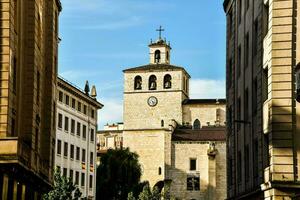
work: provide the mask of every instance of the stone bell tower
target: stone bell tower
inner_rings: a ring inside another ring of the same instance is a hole
[[[150,64],[170,64],[170,52],[171,50],[170,43],[167,43],[165,39],[164,41],[161,36],[161,32],[164,31],[160,25],[160,28],[156,30],[159,31],[159,38],[154,42],[151,41],[150,45],[149,43],[150,53]]]
[[[188,98],[188,84],[190,76],[183,67],[172,65],[170,63],[170,53],[171,47],[166,41],[161,38],[161,31],[164,30],[160,27],[157,31],[159,31],[159,36],[157,40],[149,44],[150,52],[150,63],[144,65],[126,69],[124,71],[124,107],[123,118],[124,122],[123,141],[124,147],[129,147],[131,151],[136,152],[139,156],[139,160],[143,170],[142,180],[147,180],[153,188],[155,184],[169,180],[168,167],[171,166],[171,156],[170,152],[172,131],[170,127],[175,122],[182,125],[182,102]]]

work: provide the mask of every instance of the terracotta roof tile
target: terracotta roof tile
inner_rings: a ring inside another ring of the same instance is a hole
[[[210,127],[208,128],[204,128],[196,130],[190,129],[176,129],[173,133],[172,137],[172,141],[226,141],[226,128],[224,127]]]

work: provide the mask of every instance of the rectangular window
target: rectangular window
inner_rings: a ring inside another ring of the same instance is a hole
[[[66,142],[64,142],[64,156],[67,157],[68,155],[68,143]]]
[[[74,170],[70,169],[69,174],[69,176],[72,182],[73,182],[73,171]]]
[[[241,152],[239,149],[237,157],[237,170],[238,182],[240,183],[242,179],[242,173],[241,164],[242,166],[241,159]]]
[[[91,116],[94,120],[95,116],[95,110],[93,108],[91,111]]]
[[[74,134],[75,132],[75,120],[73,119],[71,119],[71,134]]]
[[[252,104],[253,114],[256,115],[257,111],[257,103],[258,87],[257,79],[256,77],[253,81],[252,96]]]
[[[187,181],[187,190],[191,191],[196,190],[194,191],[199,191],[200,189],[200,178],[199,176],[189,175],[188,174]]]
[[[253,56],[257,55],[258,47],[258,40],[259,42],[258,37],[258,21],[257,18],[254,22],[253,35],[253,43],[252,47],[253,46],[252,48],[253,52]]]
[[[240,25],[242,18],[242,2],[245,0],[238,0],[238,22]]]
[[[60,155],[61,155],[61,140],[57,140],[57,154]]]
[[[67,177],[67,168],[63,168],[63,176],[66,177]]]
[[[77,136],[80,136],[81,135],[80,131],[81,133],[81,125],[78,121],[77,123]]]
[[[75,176],[75,185],[79,185],[79,173],[80,172],[76,171]]]
[[[237,103],[237,120],[241,120],[241,99],[239,96]],[[240,123],[236,123],[237,125],[237,130],[240,130],[240,126],[241,124]]]
[[[93,177],[94,176],[90,175],[89,184],[89,188],[92,189],[93,187]]]
[[[78,160],[79,162],[80,158],[80,147],[76,147],[76,160]]]
[[[231,37],[233,34],[232,35],[233,29],[233,19],[232,8],[228,13],[227,21],[228,23],[228,31],[227,29],[228,34],[228,38],[231,39]]]
[[[79,112],[80,111],[81,113],[81,102],[78,102],[77,108]]]
[[[91,129],[90,140],[92,142],[94,142],[94,136],[95,138],[94,134],[95,135],[94,133],[94,129]]]
[[[63,118],[62,114],[59,113],[58,116],[58,128],[61,129],[62,129],[62,118]]]
[[[232,71],[233,67],[232,64],[233,66],[232,58],[229,59],[228,68],[228,87],[231,88],[232,84],[232,74],[233,76]]]
[[[86,132],[87,128],[86,125],[83,125],[83,132],[82,133],[83,139],[86,139]]]
[[[263,16],[263,32],[264,38],[267,34],[269,29],[269,13],[270,15],[269,10],[270,12],[269,7],[269,2],[265,2],[267,3],[264,3]]]
[[[69,105],[69,95],[66,95],[65,98],[65,104],[68,105]]]
[[[255,178],[259,177],[258,176],[258,163],[259,155],[258,157],[259,152],[258,139],[256,138],[254,139],[253,148],[253,173]]]
[[[191,171],[196,170],[196,159],[190,159],[190,169]]]
[[[247,145],[243,148],[245,148],[244,151],[245,156],[244,154],[245,164],[245,179],[247,183],[249,180],[249,174],[250,176],[249,167],[249,163],[250,165],[249,160],[249,145]]]
[[[69,118],[67,117],[65,117],[65,123],[64,121],[65,125],[64,123],[65,127],[64,125],[64,130],[68,132],[69,130]]]
[[[87,114],[87,106],[85,104],[83,107],[83,113],[86,114]]]
[[[242,68],[241,63],[241,58],[242,60],[241,55],[242,55],[241,50],[241,46],[239,46],[238,49],[238,58],[237,63],[238,61],[237,66],[237,75],[239,79],[241,72],[241,66]]]
[[[81,186],[84,186],[85,184],[85,173],[81,173]]]
[[[245,43],[244,50],[245,56],[244,60],[245,64],[245,68],[247,68],[249,64],[249,33],[247,33],[245,37],[245,41],[244,45]]]
[[[228,109],[227,121],[228,127],[227,125],[229,132],[229,134],[231,134],[232,128],[232,109],[231,105]]]
[[[263,86],[262,84],[262,98],[264,99],[262,99],[264,103],[268,98],[268,68],[267,66],[264,70],[263,68],[263,73],[262,82]]]
[[[72,108],[76,109],[75,108],[75,100],[76,99],[72,98],[71,103]]]
[[[90,165],[93,165],[94,157],[93,156],[93,152],[90,152]]]
[[[85,149],[82,149],[82,162],[84,162],[85,164],[86,158],[86,153]]]
[[[70,149],[70,158],[73,159],[74,159],[74,146],[75,145],[71,144]]]
[[[63,92],[61,91],[59,91],[59,101],[62,102],[63,102]]]
[[[249,100],[248,89],[246,89],[244,93],[244,120],[247,121],[248,121],[249,114],[248,109],[249,111],[249,104],[248,106],[249,102],[248,104]]]

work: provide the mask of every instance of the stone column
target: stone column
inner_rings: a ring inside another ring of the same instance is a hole
[[[215,144],[214,143],[210,143],[209,146],[209,148],[207,152],[208,158],[208,186],[207,188],[208,200],[215,200],[215,196],[216,182],[216,160],[215,158],[217,151],[215,148]]]

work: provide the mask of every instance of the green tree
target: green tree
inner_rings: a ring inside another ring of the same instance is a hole
[[[82,194],[79,189],[75,186],[70,178],[67,178],[63,176],[61,176],[61,173],[59,169],[58,168],[55,170],[54,177],[54,185],[53,190],[49,191],[48,193],[43,195],[43,200],[76,200],[81,197],[81,193]]]
[[[110,149],[102,158],[101,156],[101,162],[97,169],[97,180],[96,193],[97,199],[109,200],[122,200],[127,199],[128,192],[133,192],[141,186],[139,185],[141,174],[141,169],[140,165],[138,161],[138,155],[129,151],[128,147],[127,149],[123,149],[115,150]]]

